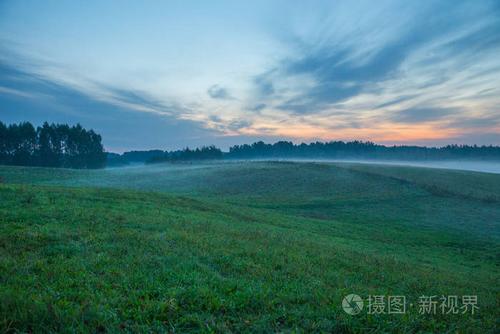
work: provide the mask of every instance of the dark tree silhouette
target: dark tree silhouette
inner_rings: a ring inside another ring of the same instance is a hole
[[[188,148],[186,148],[183,150],[174,151],[170,152],[166,151],[162,154],[151,158],[146,161],[147,163],[170,162],[182,161],[201,160],[214,160],[223,158],[223,152],[218,148],[212,145],[213,146],[206,146],[192,150]]]
[[[303,143],[297,145],[287,141],[280,141],[273,144],[269,144],[259,141],[250,145],[246,144],[232,146],[226,154],[214,146],[191,149],[187,148],[183,150],[170,152],[158,150],[142,152],[153,156],[142,161],[149,163],[183,161],[207,159],[294,159],[350,159],[423,161],[440,160],[487,160],[500,161],[500,146],[484,146],[450,145],[438,148],[432,147],[404,146],[390,146],[378,145],[371,142],[354,141],[348,142],[342,141]],[[141,156],[141,152],[135,151],[134,156]],[[121,157],[126,157],[129,153],[124,153]]]
[[[52,124],[50,125],[46,122],[35,130],[32,124],[28,122],[6,126],[4,123],[0,122],[0,164],[35,166],[79,168],[101,168],[105,166],[106,155],[101,142],[101,136],[97,134],[92,130],[86,130],[79,124],[71,127],[65,124]]]
[[[76,168],[101,168],[107,165],[122,165],[130,163],[146,163],[225,159],[289,159],[293,158],[314,159],[361,159],[384,160],[487,160],[500,161],[500,146],[450,145],[442,147],[398,146],[387,146],[375,144],[371,142],[353,141],[349,142],[337,141],[294,144],[288,141],[279,141],[273,144],[269,144],[259,141],[252,144],[234,145],[225,153],[213,145],[194,149],[187,148],[175,151],[152,150],[146,151],[132,151],[121,154],[105,153],[101,141],[101,136],[92,130],[86,130],[79,124],[72,126],[65,124],[50,124],[46,122],[37,128],[28,122],[6,125],[0,121],[0,164]]]
[[[223,157],[235,159],[274,158],[335,159],[358,159],[391,160],[448,160],[452,159],[457,160],[465,159],[488,160],[500,160],[500,147],[496,146],[483,146],[451,145],[438,148],[430,147],[406,146],[390,146],[378,145],[371,142],[354,141],[350,142],[337,141],[327,142],[315,142],[308,144],[303,143],[298,145],[289,142],[281,141],[274,144],[268,144],[261,141],[248,145],[237,145],[230,147],[229,152]]]

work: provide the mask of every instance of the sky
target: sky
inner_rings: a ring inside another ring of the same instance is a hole
[[[226,149],[231,145],[263,140],[267,142],[282,140],[301,142],[340,140],[363,140],[384,144],[440,146],[450,144],[500,145],[500,2],[496,0],[458,1],[295,1],[261,0],[249,1],[134,1],[120,0],[52,1],[0,0],[0,121],[6,123],[29,121],[37,125],[45,121],[61,123],[79,123],[100,133],[107,150],[119,152],[135,149],[175,149],[213,144]]]

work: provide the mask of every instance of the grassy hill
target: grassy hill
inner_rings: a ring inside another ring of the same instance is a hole
[[[9,331],[47,332],[52,331],[102,332],[131,331],[182,332],[233,332],[312,331],[363,332],[367,330],[393,332],[495,332],[499,303],[500,175],[493,174],[419,168],[348,164],[269,162],[227,163],[161,165],[88,171],[0,166],[0,328]],[[405,295],[409,304],[406,314],[367,314],[366,310],[355,316],[346,314],[341,307],[342,299],[352,292],[365,298],[369,295]],[[474,314],[419,314],[418,302],[421,295],[477,295],[479,310]]]

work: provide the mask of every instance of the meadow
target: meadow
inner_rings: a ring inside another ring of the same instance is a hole
[[[500,295],[500,174],[439,169],[343,163],[248,162],[185,163],[91,170],[80,170],[0,166],[0,328],[7,332],[267,332],[458,332],[497,333]],[[442,314],[438,305],[436,314],[421,314],[418,303],[422,296],[464,296],[477,295],[476,313]],[[405,296],[408,304],[405,314],[368,313],[368,295],[385,296]],[[342,299],[351,292],[364,298],[365,308],[357,315],[347,314],[342,308]]]

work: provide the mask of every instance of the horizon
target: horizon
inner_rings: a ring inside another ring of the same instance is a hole
[[[118,154],[121,155],[125,153],[134,152],[143,152],[154,151],[173,152],[187,150],[194,150],[203,148],[214,147],[220,150],[224,153],[229,153],[229,150],[234,147],[247,145],[248,146],[262,142],[266,145],[274,145],[283,142],[291,143],[295,146],[315,144],[316,143],[322,144],[341,143],[349,144],[349,143],[372,144],[376,146],[388,148],[395,147],[404,147],[413,148],[411,147],[430,149],[443,149],[454,146],[459,147],[470,147],[485,148],[487,147],[500,148],[500,145],[490,144],[476,145],[478,144],[463,144],[451,143],[444,145],[421,145],[399,144],[387,144],[379,143],[367,140],[368,141],[359,140],[355,139],[351,140],[337,140],[323,141],[319,140],[313,141],[299,141],[278,139],[273,141],[258,140],[236,144],[229,144],[225,147],[221,147],[213,144],[204,144],[196,146],[191,146],[175,147],[171,149],[166,149],[159,147],[155,147],[144,149],[132,149],[119,151],[117,150],[114,151],[108,150],[104,147],[104,153]],[[25,123],[31,124],[34,128],[36,130],[44,124],[33,124],[28,121],[22,121],[18,123],[4,123],[0,119],[0,124],[4,124],[8,127],[10,125],[19,125]],[[70,124],[47,122],[43,122],[48,124],[73,126],[80,125],[80,123]],[[102,135],[91,128],[87,129],[83,129],[88,130],[95,131],[97,135]]]
[[[276,141],[258,141],[239,144],[230,145],[227,149],[222,148],[216,145],[211,145],[211,144],[199,146],[192,146],[194,147],[187,146],[173,149],[169,150],[163,149],[158,147],[149,149],[142,150],[114,151],[110,151],[106,150],[106,153],[112,153],[121,154],[129,152],[135,152],[157,151],[172,152],[186,150],[193,150],[212,146],[220,150],[224,153],[229,153],[229,149],[236,146],[248,145],[250,146],[255,143],[262,142],[267,145],[273,145],[279,142],[291,142],[294,146],[299,146],[303,144],[307,145],[320,142],[318,143],[326,144],[334,142],[352,143],[354,142],[367,143],[371,143],[377,146],[382,146],[387,148],[394,147],[414,147],[432,149],[441,149],[452,146],[463,146],[472,147],[477,146],[478,148],[485,147],[490,147],[499,148],[500,145],[479,145],[473,144],[469,145],[465,144],[450,144],[439,146],[411,145],[394,145],[380,144],[375,142],[354,140],[344,141],[341,140],[339,141],[334,140],[330,141],[297,142],[284,140],[278,140]]]
[[[296,143],[361,140],[388,146],[397,145],[441,147],[448,144],[500,146],[500,6],[497,1],[475,2],[432,1],[424,4],[387,1],[375,4],[363,0],[355,3],[318,1],[306,4],[284,1],[185,3],[175,1],[142,3],[89,1],[84,4],[67,2],[5,1],[0,4],[0,120],[6,123],[28,121],[37,126],[44,122],[79,124],[100,133],[107,152],[159,149],[166,150],[214,145],[226,151],[230,146],[261,141],[273,143],[282,140]]]

